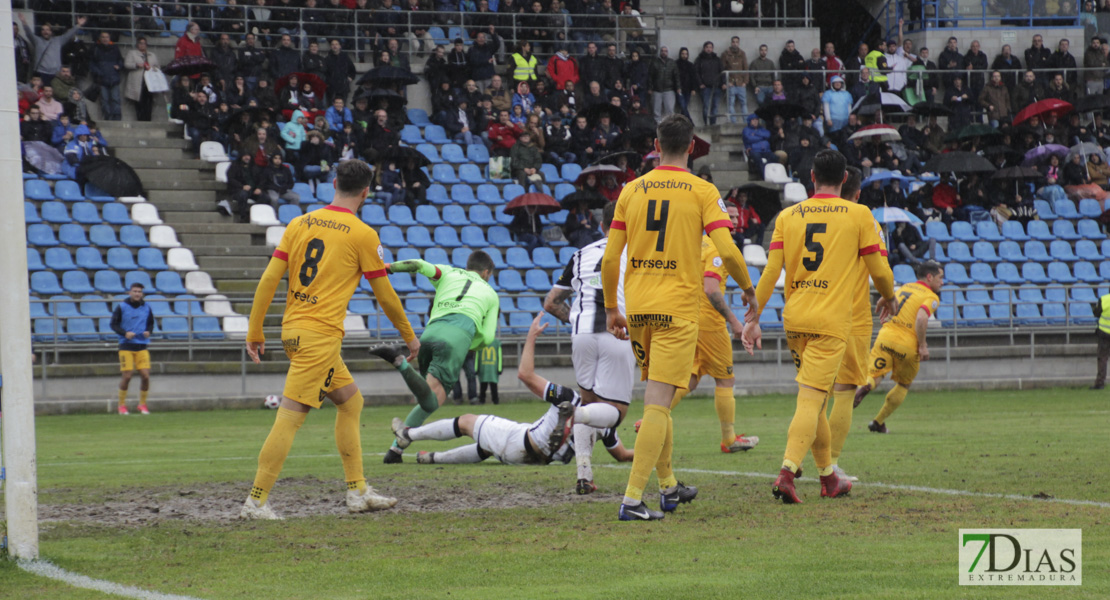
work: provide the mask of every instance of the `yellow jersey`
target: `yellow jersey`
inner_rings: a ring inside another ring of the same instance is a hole
[[[376,232],[348,210],[330,205],[294,218],[289,224],[273,256],[288,263],[288,290],[282,326],[308,329],[330,336],[343,338],[344,333],[343,323],[349,302],[362,276],[368,279],[387,276],[383,259],[384,251]]]
[[[939,304],[939,298],[935,292],[921,281],[906,284],[897,289],[895,293],[895,315],[891,320],[883,325],[880,335],[891,336],[911,347],[917,347],[918,341],[915,326],[917,316],[919,309],[924,309],[930,317],[936,312]]]
[[[854,336],[861,336],[866,335],[869,339],[873,329],[872,308],[870,300],[870,274],[866,267],[861,265],[857,276],[858,280],[853,301],[852,314],[852,322],[850,334]],[[879,234],[880,251],[884,257],[888,254],[882,235]]]
[[[697,296],[704,296],[700,241],[703,235],[717,228],[731,225],[723,200],[715,186],[684,169],[662,166],[625,185],[618,199],[611,228],[627,231],[627,254],[625,274],[625,305],[629,314],[666,314],[698,322],[700,303],[692,300]]]
[[[879,228],[867,207],[827,194],[817,195],[781,212],[777,219],[770,250],[782,249],[785,272],[785,305],[782,316],[785,330],[821,334],[846,340],[852,329],[852,312],[859,280],[859,270],[868,271],[860,257],[875,252],[884,252]]]
[[[716,279],[720,282],[721,292],[725,291],[729,275],[721,257],[714,244],[708,236],[702,236],[701,257],[703,265],[703,277],[711,277]],[[703,289],[701,296],[701,302],[699,324],[699,329],[727,329],[727,320],[713,306]]]

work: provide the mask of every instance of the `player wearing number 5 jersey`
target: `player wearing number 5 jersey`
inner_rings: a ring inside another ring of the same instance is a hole
[[[730,220],[717,188],[684,169],[693,143],[693,124],[680,114],[666,117],[657,128],[656,150],[661,154],[661,165],[644,176],[627,184],[620,194],[602,262],[602,280],[608,330],[621,339],[630,338],[643,379],[647,379],[644,414],[636,442],[632,471],[618,515],[620,520],[650,520],[662,518],[664,513],[647,508],[641,496],[654,467],[661,491],[660,509],[666,512],[694,499],[698,490],[682,485],[675,479],[671,465],[673,426],[670,407],[676,391],[688,387],[697,345],[700,296],[703,292],[702,234],[707,233],[731,275],[744,290],[744,302],[754,309],[755,297],[744,261],[729,232]],[[617,290],[621,273],[621,256],[627,246],[624,286],[627,318],[619,311]]]
[[[853,304],[860,268],[868,271],[882,297],[879,306],[883,313],[888,311],[893,295],[893,276],[881,244],[878,226],[868,209],[838,196],[846,179],[845,158],[838,152],[824,149],[815,156],[812,175],[816,192],[814,196],[784,211],[778,216],[766,267],[761,277],[757,298],[767,300],[785,264],[785,302],[783,321],[788,345],[798,371],[797,381],[799,385],[796,410],[788,431],[788,440],[782,468],[771,491],[786,503],[800,502],[795,492],[793,480],[804,457],[812,449],[822,482],[822,495],[833,497],[850,491],[850,484],[842,487],[832,467],[830,430],[825,408],[827,394],[832,388],[843,359],[852,324]],[[758,320],[749,319],[745,329],[749,337],[760,338]]]
[[[252,490],[240,514],[242,518],[278,519],[267,502],[269,492],[276,481],[296,434],[311,408],[319,408],[326,397],[337,406],[335,437],[345,472],[348,511],[355,512],[391,508],[397,499],[383,497],[367,486],[363,472],[360,432],[360,416],[364,400],[340,355],[347,306],[362,276],[369,280],[380,307],[404,338],[413,357],[421,348],[398,297],[389,282],[377,233],[354,215],[369,192],[372,175],[369,166],[358,160],[343,162],[336,171],[334,202],[322,209],[291,220],[257,288],[252,306],[246,351],[257,365],[264,350],[263,322],[280,281],[288,270],[289,276],[282,327],[282,344],[290,362],[281,404],[274,425],[263,446]]]
[[[929,356],[925,335],[928,320],[937,310],[939,303],[938,293],[943,284],[943,270],[940,264],[934,261],[927,261],[918,266],[916,272],[919,281],[901,286],[896,293],[895,299],[897,304],[893,319],[882,326],[870,354],[870,376],[865,384],[856,391],[855,400],[856,407],[888,371],[896,385],[887,395],[883,406],[869,426],[870,432],[887,433],[885,421],[904,401],[908,393],[908,389],[917,375],[921,360],[928,360]]]

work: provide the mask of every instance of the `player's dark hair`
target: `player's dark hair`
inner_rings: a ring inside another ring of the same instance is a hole
[[[661,152],[670,156],[685,154],[692,140],[694,129],[692,122],[682,114],[673,114],[664,118],[657,127],[657,136]]]
[[[356,194],[369,187],[372,179],[372,172],[370,166],[361,160],[349,160],[340,163],[336,170],[335,185],[337,192],[348,194]]]
[[[610,229],[615,214],[616,202],[609,202],[603,207],[602,218],[602,227],[606,229]]]
[[[862,175],[861,170],[853,166],[846,166],[847,177],[842,186],[840,197],[850,201],[853,201],[860,190],[862,179]]]
[[[476,250],[471,253],[467,260],[466,269],[478,273],[489,271],[491,272],[495,270],[495,265],[490,255],[485,252],[480,250]]]
[[[134,282],[130,285],[129,289],[133,289],[137,288],[141,290],[145,289],[143,284],[138,282]]]
[[[919,280],[923,280],[927,275],[938,275],[942,273],[943,269],[940,263],[934,260],[928,260],[922,262],[917,266],[915,274]]]
[[[842,185],[845,176],[846,160],[844,156],[838,151],[829,149],[818,151],[813,161],[813,167],[812,171],[816,185],[825,186],[829,186]]]

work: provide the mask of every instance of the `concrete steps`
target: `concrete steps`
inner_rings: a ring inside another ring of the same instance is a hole
[[[183,175],[178,178],[168,178],[163,174],[142,179],[145,189],[150,190],[169,190],[194,191],[201,191],[208,190],[213,192],[226,190],[226,184],[215,181],[214,177],[210,180],[198,180],[195,173],[190,173],[187,175]]]
[[[231,222],[230,218],[221,215],[213,210],[214,206],[206,203],[203,207],[194,212],[164,211],[159,207],[163,220],[171,221],[175,223],[188,224],[203,224],[207,223],[216,224],[225,224]]]
[[[188,190],[180,189],[176,190],[158,189],[148,189],[148,200],[156,204],[160,210],[204,210],[213,210],[217,195],[216,191],[207,189],[199,190]]]
[[[245,244],[235,245],[217,244],[194,244],[189,246],[199,261],[201,257],[271,257],[274,250],[263,245],[256,245]]]
[[[124,160],[133,168],[137,170],[144,169],[152,169],[161,174],[164,170],[215,171],[216,164],[207,161],[186,157],[184,152],[178,151],[182,153],[182,157],[160,158],[138,157]],[[150,152],[150,150],[137,149],[141,152]],[[195,176],[200,174],[190,173]]]
[[[129,146],[114,146],[113,151],[115,156],[129,163],[135,160],[184,160],[192,158],[181,148],[156,148],[137,146],[139,145]]]

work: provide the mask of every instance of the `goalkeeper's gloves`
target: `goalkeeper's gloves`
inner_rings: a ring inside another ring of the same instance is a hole
[[[405,260],[399,261],[387,265],[387,269],[390,273],[409,272],[417,272],[420,268],[420,261],[416,260]]]

